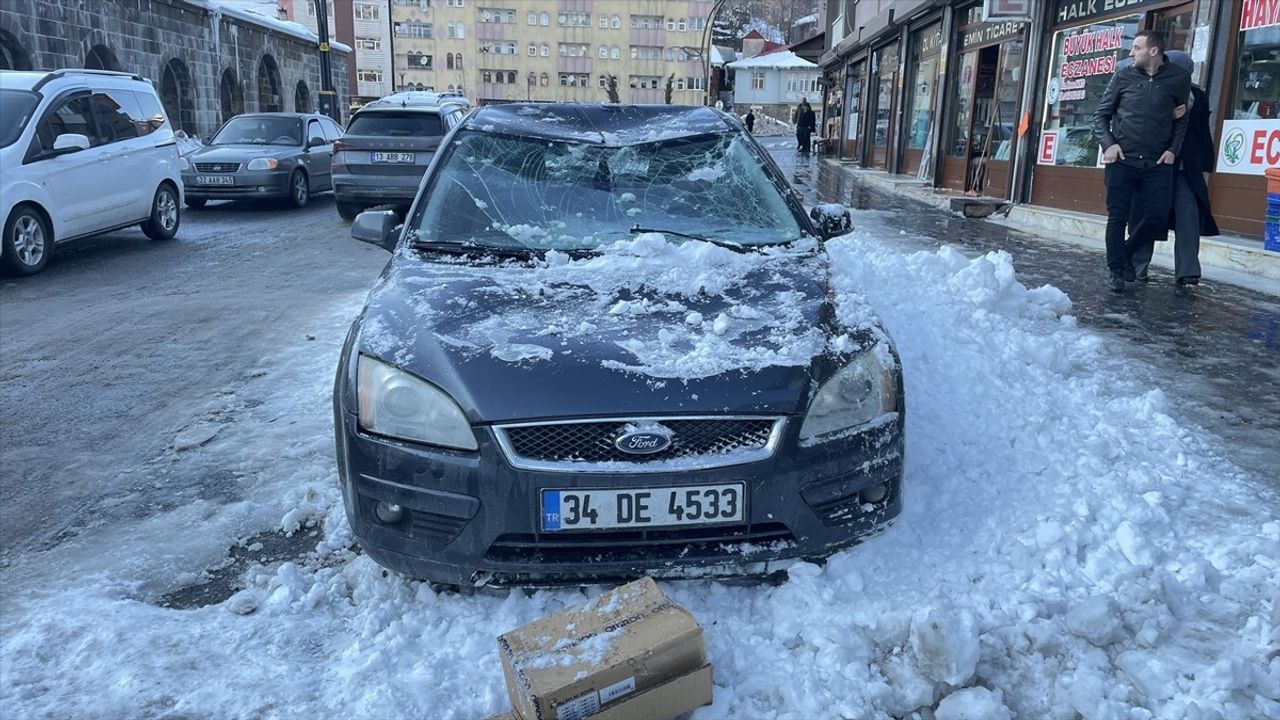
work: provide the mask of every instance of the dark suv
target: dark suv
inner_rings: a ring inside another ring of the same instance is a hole
[[[426,92],[406,91],[369,103],[356,112],[341,140],[334,145],[333,166],[334,190],[339,214],[346,219],[353,219],[363,208],[390,203],[405,212],[416,195],[419,184],[443,136],[459,122],[469,108],[464,98]]]

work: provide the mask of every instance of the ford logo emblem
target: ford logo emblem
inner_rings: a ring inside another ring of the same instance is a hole
[[[616,448],[624,453],[642,455],[657,453],[669,448],[672,443],[671,436],[657,432],[629,432],[620,435],[615,439],[614,444]]]

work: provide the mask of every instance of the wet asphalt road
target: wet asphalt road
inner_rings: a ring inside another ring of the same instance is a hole
[[[813,156],[798,156],[791,138],[764,138],[763,142],[805,201],[836,202],[855,208],[854,227],[884,227],[888,237],[901,235],[904,251],[934,249],[947,243],[972,256],[1003,249],[1012,255],[1019,281],[1029,287],[1051,284],[1069,295],[1080,325],[1116,339],[1130,356],[1158,368],[1165,381],[1162,386],[1181,419],[1219,435],[1231,449],[1232,461],[1273,484],[1280,484],[1280,298],[1208,280],[1193,288],[1179,288],[1170,270],[1153,266],[1151,284],[1131,284],[1122,296],[1103,289],[1105,263],[1102,251],[1014,230],[997,223],[963,217],[861,184],[854,172]]]

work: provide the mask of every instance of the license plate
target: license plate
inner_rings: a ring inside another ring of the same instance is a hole
[[[196,184],[203,185],[235,185],[234,177],[230,176],[208,175],[199,175],[195,177]]]
[[[413,152],[394,152],[374,151],[372,154],[372,162],[377,163],[414,163],[417,155]]]
[[[742,522],[744,517],[744,485],[740,483],[715,485],[628,489],[559,489],[542,491],[541,519],[543,531],[638,528]]]

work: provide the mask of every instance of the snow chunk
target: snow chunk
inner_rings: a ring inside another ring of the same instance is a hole
[[[1067,613],[1066,624],[1070,632],[1098,646],[1104,646],[1109,643],[1120,626],[1118,607],[1106,597],[1094,596],[1078,604]]]
[[[973,613],[967,609],[945,609],[933,607],[919,610],[912,619],[910,631],[910,643],[923,672],[932,679],[955,686],[965,685],[975,674],[980,652],[978,631]]]
[[[958,690],[942,700],[934,714],[935,720],[1011,720],[1011,713],[1003,702],[1003,693],[999,690],[992,691],[982,687],[973,687]]]

